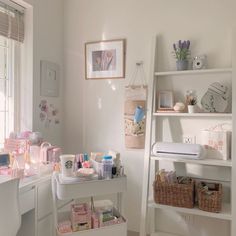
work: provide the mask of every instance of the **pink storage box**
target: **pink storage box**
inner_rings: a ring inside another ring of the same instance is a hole
[[[58,231],[61,233],[71,233],[72,231],[71,226],[71,222],[69,221],[62,221],[64,222],[60,222],[58,225]]]
[[[71,208],[71,217],[72,229],[74,232],[77,231],[86,230],[91,229],[91,212],[90,208],[88,204],[84,203],[85,204],[73,204]]]
[[[91,218],[92,222],[92,228],[94,229],[99,228],[99,213],[93,213]]]
[[[29,146],[29,140],[27,139],[17,139],[7,138],[6,140],[5,138],[4,147],[4,151],[7,152],[21,151],[21,153],[23,153],[27,151]]]

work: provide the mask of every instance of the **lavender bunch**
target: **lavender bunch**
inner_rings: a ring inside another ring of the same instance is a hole
[[[174,51],[173,53],[176,59],[179,60],[186,60],[188,56],[190,53],[190,42],[189,40],[181,42],[183,41],[179,40],[178,43],[175,44],[174,42],[173,47]]]

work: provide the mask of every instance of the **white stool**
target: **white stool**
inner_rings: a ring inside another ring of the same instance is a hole
[[[11,180],[0,182],[0,235],[3,236],[16,236],[21,224],[21,218],[19,206],[19,179],[11,179]]]

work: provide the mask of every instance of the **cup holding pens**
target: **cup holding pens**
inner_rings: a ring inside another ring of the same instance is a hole
[[[63,155],[60,155],[61,165],[61,170],[62,176],[66,177],[73,176],[74,165],[75,155],[72,155],[67,154]]]
[[[145,115],[144,110],[141,106],[137,106],[135,110],[134,118],[134,122],[137,123],[141,121],[144,117]]]

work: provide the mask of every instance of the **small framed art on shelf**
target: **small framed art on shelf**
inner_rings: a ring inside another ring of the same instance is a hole
[[[125,77],[125,39],[120,39],[118,40],[109,40],[105,41],[89,42],[85,44],[85,69],[86,79],[116,79]]]
[[[173,111],[174,104],[173,93],[172,91],[159,91],[158,94],[158,111]]]

